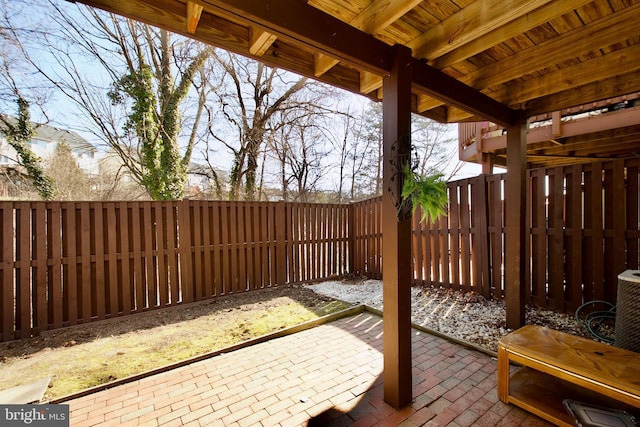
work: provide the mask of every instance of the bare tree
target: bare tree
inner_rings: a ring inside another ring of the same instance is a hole
[[[51,200],[55,195],[55,190],[52,180],[44,173],[41,159],[30,149],[30,140],[34,133],[34,126],[31,120],[31,99],[35,101],[35,106],[40,107],[44,102],[44,98],[38,88],[29,87],[24,77],[25,71],[21,62],[15,59],[21,49],[21,43],[14,38],[15,30],[9,25],[15,17],[21,13],[26,4],[18,1],[11,5],[5,4],[0,4],[0,102],[4,108],[17,109],[17,115],[13,117],[8,115],[0,115],[0,130],[4,135],[8,144],[14,149],[17,155],[16,162],[25,169],[28,177],[39,196],[45,200]],[[29,91],[29,96],[22,93]]]
[[[134,178],[143,185],[154,199],[181,199],[186,181],[187,166],[191,159],[194,145],[203,131],[200,127],[202,114],[210,88],[208,80],[198,74],[214,50],[210,47],[186,38],[174,36],[166,31],[83,6],[63,5],[50,1],[47,5],[49,32],[34,40],[29,38],[30,32],[12,31],[13,36],[20,41],[22,54],[46,82],[73,101],[87,119],[87,130],[106,142],[119,156]],[[189,90],[195,90],[196,96],[189,96]],[[32,54],[37,44],[39,50],[37,55]]]
[[[319,90],[326,96],[330,89],[302,77],[296,76],[284,71],[267,67],[257,62],[230,54],[216,52],[214,56],[223,69],[219,79],[222,83],[217,93],[217,109],[209,108],[211,137],[224,145],[232,156],[229,180],[229,198],[253,200],[257,198],[257,180],[261,155],[267,142],[282,123],[273,117],[284,111],[288,112],[287,120],[306,115],[318,110]]]
[[[281,186],[281,199],[306,202],[312,201],[312,195],[318,191],[318,184],[326,175],[331,166],[326,160],[328,152],[325,147],[327,140],[323,131],[324,127],[320,125],[327,117],[324,111],[311,110],[304,114],[296,117],[295,112],[285,111],[278,115],[279,120],[268,146],[268,152],[278,165],[278,180]],[[330,114],[331,118],[335,118],[336,114]]]
[[[458,172],[464,163],[458,159],[456,140],[456,135],[449,125],[436,122],[432,120],[420,116],[414,115],[412,121],[412,144],[414,151],[414,159],[416,159],[415,172],[421,175],[429,175],[444,174],[447,181]]]
[[[340,126],[335,126],[328,130],[327,134],[338,156],[337,167],[337,175],[338,181],[336,191],[339,202],[358,200],[380,194],[381,190],[381,129],[382,119],[379,104],[369,103],[357,111],[346,110],[340,117]]]

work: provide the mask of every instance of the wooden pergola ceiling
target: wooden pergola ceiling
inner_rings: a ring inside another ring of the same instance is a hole
[[[252,0],[81,0],[81,2],[155,25],[258,60],[268,65],[289,70],[374,99],[382,99],[382,77],[390,71],[393,44],[411,48],[413,64],[413,111],[441,122],[489,120],[505,126],[513,123],[516,110],[526,110],[528,115],[540,114],[640,91],[640,7],[638,0],[320,0],[257,1]]]

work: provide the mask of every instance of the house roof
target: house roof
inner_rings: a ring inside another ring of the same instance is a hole
[[[523,109],[529,117],[593,103],[640,92],[640,0],[307,0],[254,1],[249,0],[79,0],[84,3],[155,25],[258,60],[268,65],[289,70],[374,99],[382,99],[382,77],[390,72],[395,45],[411,49],[413,111],[441,122],[458,122],[488,120],[503,126],[512,125]]]
[[[48,142],[56,142],[65,141],[74,152],[96,152],[97,150],[92,144],[75,132],[59,128],[45,124],[32,123],[31,124],[33,131],[33,138]],[[1,116],[10,123],[15,123],[17,122],[15,117],[6,115]],[[2,130],[2,126],[0,126],[0,134],[5,134]]]

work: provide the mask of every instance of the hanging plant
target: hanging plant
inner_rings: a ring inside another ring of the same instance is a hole
[[[401,197],[402,201],[399,212],[406,208],[408,203],[411,208],[412,215],[414,214],[418,206],[422,209],[421,221],[435,221],[441,216],[447,213],[446,207],[448,203],[447,187],[443,174],[437,174],[428,176],[424,176],[416,173],[407,162],[403,167],[403,175],[404,179]]]

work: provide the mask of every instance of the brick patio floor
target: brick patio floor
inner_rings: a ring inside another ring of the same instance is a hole
[[[383,401],[382,374],[382,318],[366,311],[358,315],[224,354],[65,402],[70,405],[71,426],[178,425],[201,426],[288,426],[311,425],[360,426],[501,426],[545,426],[546,422],[520,409],[499,401],[496,392],[496,360],[490,356],[416,330],[413,334],[413,404],[397,412]]]

